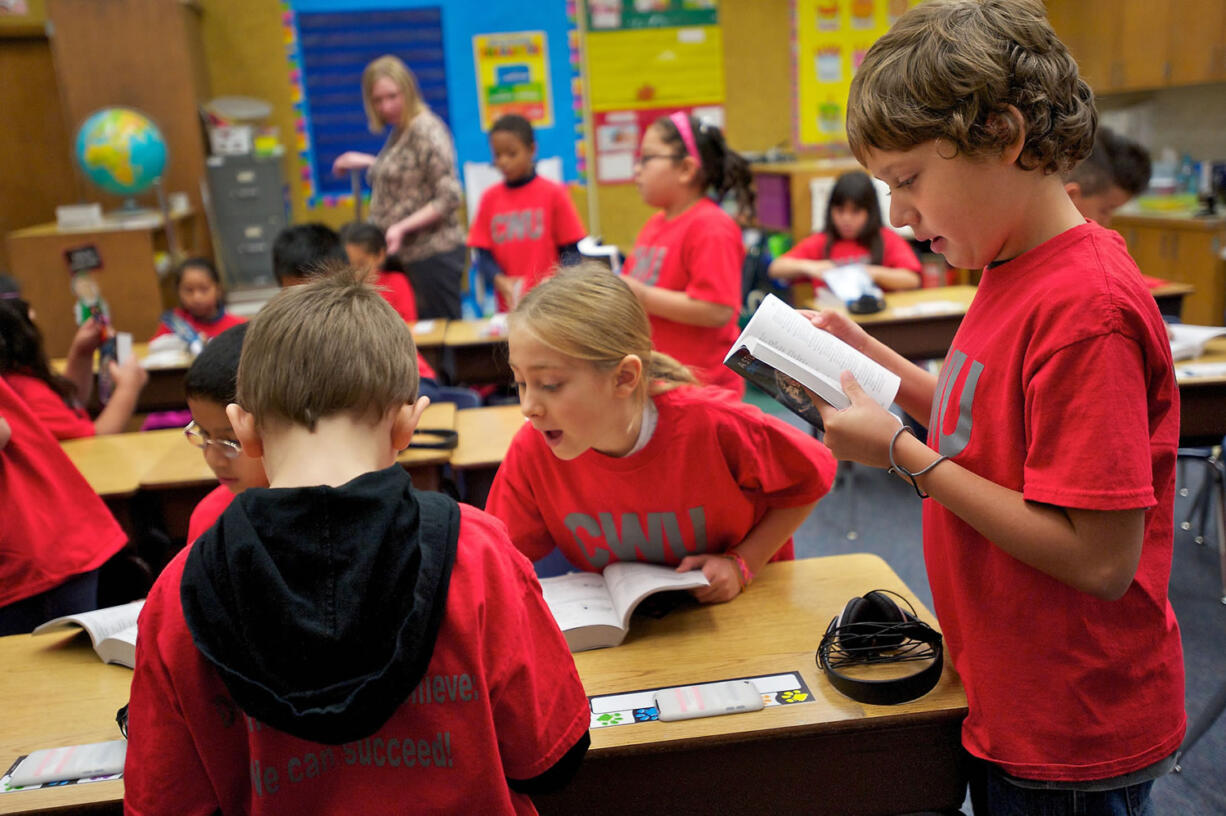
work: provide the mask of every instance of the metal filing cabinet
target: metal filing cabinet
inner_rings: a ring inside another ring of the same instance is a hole
[[[272,247],[277,234],[288,224],[281,166],[282,156],[259,157],[252,155],[210,156],[206,162],[214,227],[227,286],[231,289],[276,286],[272,268]]]

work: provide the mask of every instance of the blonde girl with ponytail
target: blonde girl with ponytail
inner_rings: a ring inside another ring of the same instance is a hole
[[[558,549],[575,568],[599,572],[612,561],[641,561],[675,566],[680,571],[701,570],[711,584],[693,592],[701,602],[729,601],[746,588],[767,561],[793,558],[791,537],[832,483],[836,467],[830,451],[807,434],[750,406],[729,400],[726,391],[701,386],[687,366],[653,349],[648,317],[625,281],[595,263],[564,269],[532,290],[509,316],[509,355],[527,422],[514,439],[492,487],[486,509],[506,523],[516,546],[534,562]]]

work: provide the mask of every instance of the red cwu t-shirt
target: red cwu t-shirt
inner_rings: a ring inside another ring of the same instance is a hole
[[[500,523],[480,511],[461,504],[461,529],[441,627],[425,675],[389,721],[367,738],[335,746],[308,741],[269,727],[239,711],[213,666],[198,652],[183,617],[179,590],[189,547],[180,552],[159,577],[142,611],[130,710],[130,739],[125,766],[125,813],[137,814],[172,813],[188,816],[222,813],[445,813],[530,814],[536,811],[528,795],[511,792],[505,779],[530,779],[550,770],[590,727],[590,709],[569,652],[526,560],[513,550]]]
[[[506,523],[513,542],[527,557],[538,561],[557,547],[574,566],[598,572],[611,562],[630,560],[676,565],[688,554],[721,553],[739,544],[770,508],[799,506],[815,501],[829,491],[837,466],[830,451],[813,437],[749,405],[727,401],[718,390],[681,387],[653,397],[659,415],[654,434],[642,450],[618,459],[590,450],[570,461],[559,460],[549,449],[541,433],[527,423],[516,435],[491,487],[486,509]],[[794,554],[790,538],[772,560],[790,560]]]
[[[468,239],[468,246],[489,251],[505,275],[523,279],[525,293],[547,276],[559,260],[558,247],[577,242],[588,234],[565,187],[538,175],[526,184],[514,188],[501,183],[489,188],[482,197]],[[500,302],[500,309],[508,305]]]
[[[1062,507],[1106,511],[1146,508],[1142,551],[1135,577],[1123,597],[1111,602],[1083,593],[1015,559],[935,500],[924,503],[925,554],[935,606],[953,662],[965,686],[970,710],[961,730],[965,749],[1020,778],[1074,782],[1109,778],[1140,770],[1170,755],[1180,744],[1185,729],[1183,663],[1178,626],[1168,598],[1173,532],[1174,468],[1178,443],[1179,401],[1165,328],[1153,299],[1118,234],[1086,222],[985,273],[974,300],[955,337],[938,382],[929,425],[929,445],[977,475],[1022,494],[1027,501]]]
[[[66,455],[59,444],[21,398],[0,377],[0,414],[11,427],[11,439],[0,451],[0,545],[0,608],[52,589],[72,577],[96,569],[124,546],[127,538],[107,508]]]
[[[744,394],[744,380],[721,363],[738,335],[737,318],[742,298],[741,281],[745,253],[739,229],[733,219],[708,198],[702,198],[686,211],[670,220],[661,211],[651,216],[639,233],[632,256],[626,262],[624,273],[648,285],[684,292],[693,299],[732,307],[731,317],[723,326],[712,328],[685,324],[654,315],[649,315],[653,343],[656,349],[693,368],[704,384],[721,386],[739,397]]]

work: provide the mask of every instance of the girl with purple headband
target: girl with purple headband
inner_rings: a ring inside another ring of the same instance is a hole
[[[734,192],[739,220],[749,222],[754,216],[754,195],[748,162],[727,146],[720,129],[684,112],[677,112],[654,122],[645,132],[635,164],[635,182],[644,201],[660,210],[648,220],[638,235],[633,252],[624,269],[625,279],[649,316],[654,348],[689,366],[704,384],[724,387],[740,398],[744,392],[744,381],[721,363],[738,334],[737,317],[742,300],[741,277],[745,253],[738,223],[716,203]]]

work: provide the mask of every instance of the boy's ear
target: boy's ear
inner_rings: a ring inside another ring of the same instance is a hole
[[[644,374],[642,359],[637,355],[631,354],[625,356],[618,364],[614,372],[614,383],[615,395],[619,397],[629,396],[637,390]]]
[[[392,423],[391,438],[393,448],[397,451],[401,451],[407,448],[426,408],[430,405],[429,397],[420,397],[415,403],[402,405],[397,411]]]
[[[1076,204],[1083,198],[1081,186],[1079,182],[1073,181],[1064,182],[1064,188],[1070,199]]]
[[[262,438],[257,430],[254,416],[236,403],[231,403],[226,406],[226,413],[234,433],[246,455],[258,458],[263,456]]]
[[[1008,137],[1012,131],[1012,138],[1003,146],[1002,158],[1007,164],[1012,165],[1017,161],[1025,145],[1026,137],[1026,125],[1025,118],[1017,107],[1010,104],[1002,111],[992,115],[989,119],[989,126],[1000,130],[1003,137]]]

